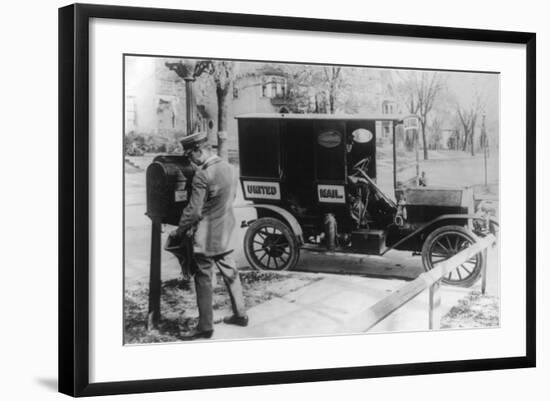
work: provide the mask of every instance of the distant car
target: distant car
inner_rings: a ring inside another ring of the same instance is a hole
[[[279,270],[292,269],[299,260],[300,249],[304,249],[326,252],[382,255],[393,249],[410,251],[421,256],[424,268],[428,271],[437,263],[447,259],[474,243],[478,237],[486,235],[491,224],[498,224],[474,213],[473,191],[468,188],[447,188],[397,184],[395,140],[393,142],[393,182],[396,202],[377,186],[376,153],[376,121],[391,121],[395,138],[395,127],[404,123],[403,117],[386,115],[372,116],[347,116],[292,114],[250,114],[237,117],[240,166],[240,179],[244,196],[257,210],[257,220],[241,222],[246,228],[244,251],[250,265],[260,270]],[[464,263],[443,279],[444,283],[461,286],[470,286],[477,280],[486,261],[484,254],[480,253]],[[404,125],[415,124],[409,116]]]

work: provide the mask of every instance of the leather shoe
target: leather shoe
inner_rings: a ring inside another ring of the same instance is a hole
[[[230,316],[224,317],[223,322],[227,324],[230,324],[245,327],[248,325],[248,320],[249,320],[247,315],[243,316],[231,315],[233,316]]]
[[[211,338],[213,334],[213,330],[201,331],[200,331],[195,328],[196,329],[193,329],[185,335],[181,337],[182,342],[183,341],[189,341],[199,339],[207,339]]]

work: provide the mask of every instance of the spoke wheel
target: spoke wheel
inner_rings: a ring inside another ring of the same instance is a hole
[[[274,270],[278,271],[285,270],[292,268],[296,265],[299,257],[299,249],[298,244],[294,235],[286,225],[277,219],[267,218],[260,218],[250,225],[246,232],[244,240],[244,249],[247,260],[252,267],[259,270]]]
[[[426,239],[422,248],[422,260],[425,271],[431,270],[436,264],[446,260],[475,243],[475,236],[468,230],[460,226],[446,226],[434,230]],[[442,280],[443,283],[450,285],[466,287],[473,285],[478,278],[486,261],[483,253],[479,253],[474,256],[445,276]]]

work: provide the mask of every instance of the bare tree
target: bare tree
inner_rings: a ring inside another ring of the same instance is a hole
[[[322,67],[307,65],[283,65],[282,68],[286,73],[288,86],[288,91],[285,95],[291,109],[297,112],[301,112],[306,108],[315,113],[328,113],[333,114],[340,108],[353,110],[356,106],[351,98],[351,84],[349,81],[351,70],[337,66]],[[310,100],[313,100],[314,104],[309,105]]]
[[[218,155],[227,160],[227,151],[225,143],[227,139],[227,97],[234,79],[234,65],[233,61],[203,60],[195,63],[192,74],[193,78],[200,76],[202,74],[209,74],[212,78],[215,84],[218,110],[217,116],[218,124],[217,123],[218,131],[217,135]],[[180,78],[184,79],[188,78],[190,73],[189,68],[190,62],[183,63],[180,61],[176,63],[165,63],[166,67],[176,73]],[[186,117],[191,119],[191,116]]]
[[[464,134],[462,144],[462,150],[467,151],[469,146],[472,157],[475,155],[475,148],[474,137],[475,129],[478,117],[483,110],[483,106],[481,97],[478,93],[472,102],[466,106],[462,106],[457,101],[456,107],[456,111],[458,119],[463,129]]]
[[[399,89],[403,102],[406,106],[409,113],[418,115],[420,119],[420,127],[422,135],[423,147],[423,156],[426,161],[428,158],[428,145],[426,135],[428,124],[428,118],[440,93],[445,86],[445,81],[443,76],[439,72],[423,71],[408,71],[410,72],[398,74],[402,80]]]
[[[337,92],[342,85],[342,67],[334,66],[329,67],[324,67],[323,69],[326,81],[328,95],[329,109],[330,114],[334,114],[335,110],[335,104],[336,100]]]
[[[284,64],[280,66],[286,75],[287,89],[284,95],[284,99],[289,110],[293,113],[314,112],[319,113],[325,110],[321,103],[324,99],[324,92],[317,90],[322,83],[321,75],[317,69],[309,65],[291,64]],[[310,104],[312,95],[315,100],[315,105]]]

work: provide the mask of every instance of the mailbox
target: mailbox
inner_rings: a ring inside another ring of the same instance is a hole
[[[186,156],[180,156],[165,155],[161,156],[157,156],[149,166],[146,173],[147,211],[147,215],[152,219],[164,224],[178,225],[183,208],[187,205],[190,194],[191,186],[191,181],[194,174],[194,168]]]

